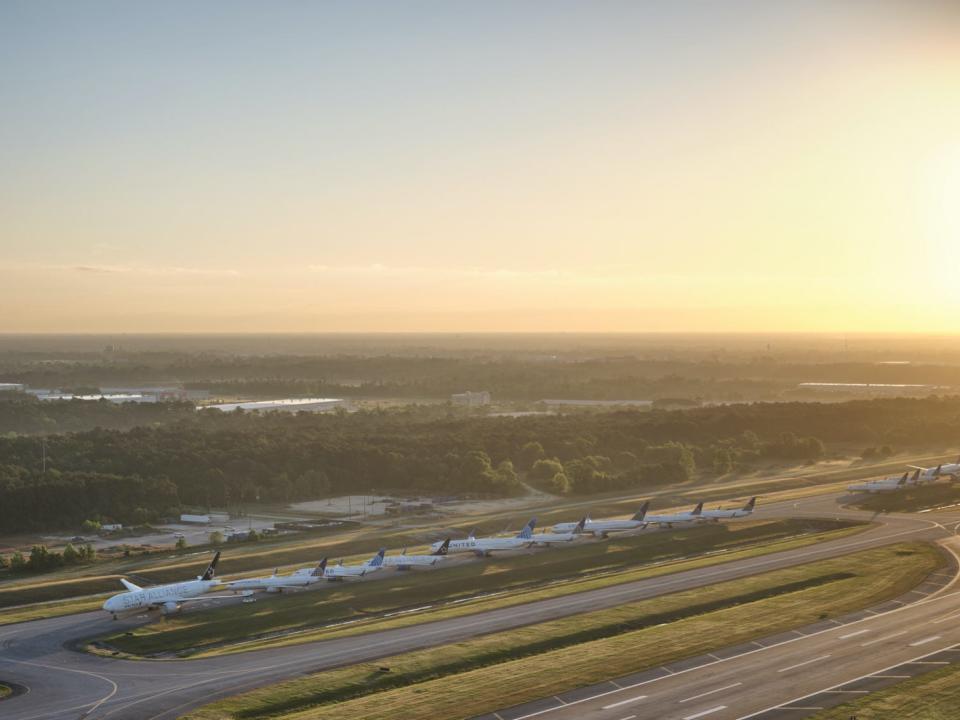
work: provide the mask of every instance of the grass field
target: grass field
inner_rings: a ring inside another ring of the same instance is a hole
[[[889,689],[870,694],[860,699],[813,715],[809,720],[888,720],[892,718],[899,720],[954,720],[960,716],[960,666],[952,665],[897,684]]]
[[[456,643],[315,674],[220,701],[188,715],[189,720],[257,719],[275,717],[306,719],[373,720],[416,716],[440,719],[467,717],[728,646],[835,616],[900,595],[917,584],[944,562],[938,552],[926,544],[914,543],[882,548],[629,604]]]
[[[4,699],[12,694],[12,691],[10,687],[4,684],[0,683],[0,700]]]
[[[609,540],[477,560],[451,561],[448,566],[423,572],[391,573],[372,581],[338,584],[269,599],[255,606],[241,605],[184,614],[103,639],[114,649],[137,655],[209,650],[225,643],[244,641],[278,631],[302,631],[346,620],[377,618],[384,612],[464,599],[484,593],[513,591],[492,600],[499,604],[529,600],[532,593],[564,594],[640,578],[637,573],[665,573],[683,569],[673,565],[650,568],[651,564],[668,562],[713,551],[722,553],[708,558],[710,563],[727,561],[738,550],[767,553],[786,548],[786,543],[811,542],[857,531],[863,527],[829,521],[775,520],[708,525],[682,530],[616,537]],[[489,608],[488,601],[459,604],[449,608],[435,608],[419,617],[407,616],[378,621],[375,626],[435,619],[445,612],[467,613]],[[298,643],[315,638],[313,634],[294,636]],[[349,633],[365,631],[364,627],[350,626]],[[326,636],[336,631],[324,630]]]

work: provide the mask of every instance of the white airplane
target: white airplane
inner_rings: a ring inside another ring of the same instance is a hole
[[[221,554],[219,550],[202,575],[191,581],[161,585],[148,588],[143,588],[121,577],[121,582],[128,591],[113,596],[104,602],[103,609],[111,613],[115,621],[121,612],[160,608],[165,615],[179,611],[184,603],[208,599],[218,599],[234,597],[230,595],[211,596],[206,593],[223,586],[215,577],[215,570]]]
[[[723,519],[729,519],[746,517],[752,514],[754,510],[757,498],[753,496],[742,508],[730,509],[725,509],[703,510],[700,516],[706,519],[716,521]]]
[[[644,517],[646,522],[660,525],[662,527],[671,527],[675,524],[702,522],[704,519],[702,515],[703,502],[699,502],[692,511],[683,511],[678,513],[658,515],[652,515],[648,514]]]
[[[585,517],[577,523],[571,531],[567,532],[543,532],[538,534],[534,533],[530,535],[534,545],[542,545],[546,546],[556,543],[564,543],[573,541],[582,536],[587,518]]]
[[[278,575],[276,569],[270,577],[249,578],[232,581],[225,583],[226,587],[234,591],[253,591],[260,590],[270,593],[279,593],[286,589],[309,586],[322,580],[327,563],[327,559],[323,558],[315,568],[305,568],[288,575]]]
[[[948,476],[952,481],[956,481],[960,476],[960,457],[958,457],[957,462],[941,464],[933,468],[923,468],[916,466],[907,466],[911,468],[920,470],[920,483],[927,483],[936,481],[940,476]]]
[[[472,552],[480,556],[488,556],[495,551],[515,550],[525,547],[529,547],[533,544],[532,533],[537,518],[532,518],[516,537],[491,537],[475,538],[472,533],[468,538],[461,540],[450,540],[447,546],[448,553],[467,552]],[[444,544],[438,541],[431,546],[431,551],[436,552]]]
[[[432,566],[443,560],[448,551],[450,540],[448,537],[436,551],[425,555],[421,554],[407,555],[405,547],[398,556],[385,556],[382,564],[386,567],[394,567],[398,570],[404,571],[416,566]]]
[[[905,473],[899,477],[890,477],[879,480],[851,484],[847,488],[848,491],[857,492],[880,493],[878,492],[893,492],[901,490],[906,486],[909,473]]]
[[[645,517],[650,503],[646,500],[639,510],[629,519],[619,520],[615,519],[605,520],[594,520],[586,518],[583,527],[583,532],[591,534],[597,537],[607,537],[610,532],[622,532],[645,528],[647,524]],[[578,525],[574,523],[560,523],[553,526],[554,532],[570,532]]]
[[[327,566],[324,571],[323,577],[329,581],[333,581],[342,580],[348,578],[359,578],[380,570],[383,566],[385,549],[380,549],[376,555],[365,563],[359,565],[345,566],[341,562],[332,567]]]

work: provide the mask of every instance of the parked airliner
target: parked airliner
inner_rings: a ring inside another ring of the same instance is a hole
[[[376,555],[365,563],[358,565],[344,566],[341,562],[332,567],[328,566],[325,568],[323,577],[327,580],[331,581],[342,580],[348,578],[359,578],[380,570],[383,566],[385,549],[380,549]]]
[[[532,518],[516,537],[489,537],[477,538],[472,535],[466,539],[448,541],[448,553],[471,552],[481,556],[487,556],[496,551],[514,550],[529,547],[533,544],[532,533],[537,518]],[[431,545],[431,551],[436,552],[442,545],[441,541]]]
[[[202,575],[191,581],[160,585],[148,588],[143,588],[121,577],[121,582],[127,590],[106,600],[102,607],[117,619],[119,613],[139,610],[160,608],[165,615],[179,611],[183,603],[201,600],[227,598],[233,595],[210,596],[206,593],[223,586],[215,577],[215,572],[220,556],[219,550]]]
[[[315,568],[306,568],[287,575],[279,575],[277,570],[269,577],[248,578],[236,580],[225,583],[226,587],[234,591],[249,590],[255,591],[260,590],[270,593],[279,593],[286,589],[302,587],[306,587],[322,580],[327,563],[327,559],[323,558]]]
[[[606,537],[611,532],[622,532],[645,528],[647,524],[645,518],[650,502],[646,501],[634,515],[629,519],[594,520],[586,518],[583,527],[583,532],[591,534],[597,537]],[[571,532],[578,523],[558,523],[553,526],[553,531],[558,533]]]
[[[848,491],[857,492],[880,493],[878,492],[893,492],[901,490],[906,486],[909,473],[905,472],[901,477],[890,477],[879,480],[851,484],[847,488]]]
[[[654,515],[647,514],[645,517],[646,522],[660,525],[662,527],[673,527],[674,524],[679,524],[701,522],[704,520],[702,513],[703,501],[697,504],[693,510],[670,514]]]
[[[757,498],[753,496],[742,508],[730,509],[725,509],[703,510],[700,516],[709,520],[718,521],[721,519],[729,519],[746,517],[752,514],[754,510]]]
[[[433,566],[442,561],[447,554],[450,542],[448,537],[436,551],[429,554],[416,554],[410,555],[406,554],[406,547],[401,551],[399,555],[391,556],[385,556],[382,564],[386,567],[394,567],[398,570],[408,570],[412,567],[417,566]]]

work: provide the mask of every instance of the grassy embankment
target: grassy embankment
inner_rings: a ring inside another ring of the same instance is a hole
[[[0,700],[4,699],[12,694],[12,689],[8,686],[4,684],[0,683]]]
[[[952,665],[896,684],[891,688],[870,694],[862,698],[813,715],[810,720],[882,720],[956,720],[960,706],[960,666]]]
[[[860,531],[865,526],[831,521],[759,520],[629,536],[615,536],[608,540],[485,559],[450,562],[447,567],[429,570],[429,581],[424,581],[425,572],[393,573],[370,582],[324,586],[319,589],[270,599],[254,608],[242,605],[180,615],[103,639],[109,646],[130,654],[219,652],[251,649],[381,629],[476,612],[539,598],[568,594],[737,559],[776,552],[844,536]],[[383,612],[432,605],[419,613],[383,618]],[[454,602],[494,591],[498,595],[469,602]],[[344,627],[323,627],[332,624],[366,619]]]
[[[300,720],[374,720],[401,717],[461,718],[475,715],[747,641],[833,617],[901,595],[945,562],[935,548],[922,543],[904,543],[659,597],[455,643],[314,674],[219,701],[186,715],[189,720],[285,718]]]

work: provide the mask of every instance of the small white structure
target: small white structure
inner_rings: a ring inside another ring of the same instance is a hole
[[[201,524],[211,524],[211,515],[185,514],[181,514],[180,519],[180,523]]]
[[[18,383],[14,383],[0,382],[0,392],[23,392],[25,389],[25,385]]]
[[[464,393],[451,394],[451,403],[455,405],[470,407],[476,407],[489,405],[491,401],[491,394],[487,391],[465,391]]]
[[[203,406],[207,408],[213,408],[225,412],[230,412],[240,409],[246,411],[313,412],[325,412],[341,407],[347,407],[347,403],[344,399],[326,398],[290,398],[284,399],[214,404]]]
[[[100,529],[104,532],[112,532],[124,529],[123,528],[123,525],[119,523],[113,524],[102,524]]]

